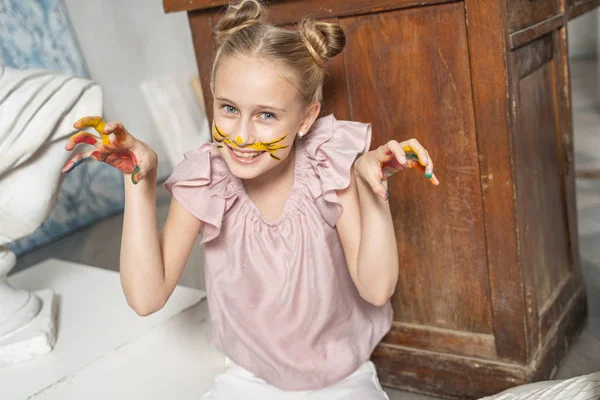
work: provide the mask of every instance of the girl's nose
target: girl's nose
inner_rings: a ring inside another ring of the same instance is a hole
[[[238,146],[243,147],[251,144],[255,142],[255,134],[254,129],[251,123],[244,123],[241,127],[237,134],[233,139]]]

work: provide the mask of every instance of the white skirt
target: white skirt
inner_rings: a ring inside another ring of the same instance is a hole
[[[390,400],[380,385],[374,364],[370,361],[366,362],[352,374],[340,381],[326,388],[308,391],[285,391],[270,385],[250,372],[227,359],[226,363],[227,369],[216,377],[214,388],[204,395],[203,400],[294,400],[299,399],[322,400],[341,400],[350,399],[373,400]]]

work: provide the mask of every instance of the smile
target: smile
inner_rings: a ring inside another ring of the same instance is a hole
[[[229,148],[236,156],[241,157],[247,159],[252,159],[262,154],[264,152],[260,151],[256,151],[242,150],[228,146]]]
[[[261,155],[265,152],[261,151],[256,151],[244,149],[240,149],[236,148],[231,145],[227,144],[217,146],[226,149],[232,159],[239,164],[245,165],[249,165],[257,163],[262,159]]]

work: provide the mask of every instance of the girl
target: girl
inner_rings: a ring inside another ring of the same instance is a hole
[[[215,28],[217,50],[212,75],[214,121],[212,125],[214,141],[188,153],[164,185],[174,195],[163,231],[158,234],[155,213],[157,156],[151,148],[128,133],[120,123],[102,124],[99,118],[85,118],[74,125],[78,128],[94,125],[103,136],[103,142],[83,131],[74,136],[66,147],[69,151],[79,142],[96,144],[94,151],[78,155],[64,168],[67,172],[79,162],[91,157],[122,169],[132,179],[125,181],[126,200],[120,265],[122,286],[129,304],[139,315],[148,315],[162,308],[180,277],[198,233],[204,246],[206,287],[211,318],[213,343],[228,356],[227,368],[204,399],[387,399],[380,385],[373,365],[369,360],[371,352],[391,327],[392,309],[389,300],[396,287],[399,263],[382,162],[391,162],[396,170],[409,166],[403,148],[409,146],[417,154],[427,176],[432,176],[433,164],[426,150],[414,139],[401,143],[392,141],[369,153],[371,125],[337,120],[331,115],[319,118],[326,61],[342,51],[346,40],[340,26],[305,19],[294,31],[276,27],[264,22],[264,9],[257,0],[244,0],[228,9]]]

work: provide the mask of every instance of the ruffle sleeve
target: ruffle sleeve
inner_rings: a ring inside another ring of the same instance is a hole
[[[348,121],[338,121],[332,114],[316,121],[311,130],[302,141],[307,157],[307,163],[317,179],[308,179],[309,189],[322,216],[331,226],[335,226],[343,211],[336,192],[345,189],[349,186],[351,179],[351,170],[354,162],[360,155],[369,150],[371,143],[371,124]]]
[[[184,154],[184,159],[175,168],[169,178],[165,181],[164,186],[187,211],[203,222],[200,234],[202,243],[206,243],[218,236],[220,232],[224,215],[236,200],[237,192],[234,185],[229,178],[229,171],[227,166],[212,143],[205,143],[197,149]]]

